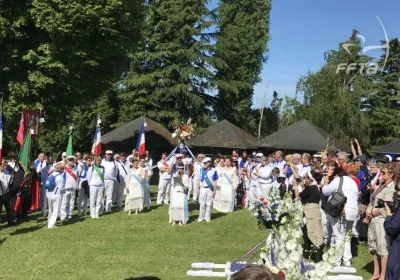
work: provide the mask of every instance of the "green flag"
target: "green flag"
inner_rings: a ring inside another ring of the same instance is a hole
[[[31,139],[31,132],[32,131],[28,130],[25,136],[24,141],[19,153],[18,157],[18,161],[25,171],[25,173],[29,172],[30,166],[30,159]]]
[[[66,156],[73,156],[72,140],[72,130],[69,134],[68,145],[66,151]]]

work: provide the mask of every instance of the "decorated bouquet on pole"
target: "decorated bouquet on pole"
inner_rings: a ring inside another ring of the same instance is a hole
[[[180,123],[176,120],[175,120],[174,124],[174,128],[175,130],[173,134],[172,132],[172,139],[177,138],[181,140],[187,140],[195,137],[196,135],[194,128],[197,125],[191,123],[191,118],[189,118],[186,123],[182,122],[179,124]]]

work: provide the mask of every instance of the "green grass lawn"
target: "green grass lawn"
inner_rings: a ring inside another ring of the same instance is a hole
[[[154,202],[157,188],[153,187],[153,205],[150,210],[137,215],[128,216],[122,211],[104,215],[97,219],[75,217],[67,224],[51,230],[47,229],[47,220],[41,218],[35,219],[38,213],[31,214],[32,219],[16,227],[9,228],[4,224],[0,226],[0,279],[124,279],[129,277],[150,276],[173,280],[191,279],[185,275],[192,262],[205,262],[224,263],[237,260],[267,235],[266,231],[257,229],[256,219],[251,218],[247,210],[238,210],[227,215],[213,212],[212,223],[197,223],[198,205],[190,205],[190,222],[182,227],[168,225],[168,206],[156,206]],[[366,280],[370,275],[365,268],[372,259],[365,246],[359,246],[359,256],[354,261],[355,266]]]

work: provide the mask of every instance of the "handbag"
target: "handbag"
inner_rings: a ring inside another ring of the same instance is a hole
[[[343,183],[343,177],[340,177],[340,181],[338,190],[333,194],[331,199],[327,202],[326,208],[325,212],[331,216],[331,217],[335,218],[341,216],[343,212],[345,205],[347,201],[347,198],[342,191]]]

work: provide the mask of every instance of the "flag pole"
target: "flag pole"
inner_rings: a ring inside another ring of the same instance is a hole
[[[0,163],[2,163],[3,155],[3,125],[4,127],[3,120],[3,94],[1,91],[1,95],[0,116],[1,119],[0,120],[1,125],[0,130],[1,130],[0,133],[1,133],[0,136],[1,139],[0,140],[1,141],[0,146]]]

